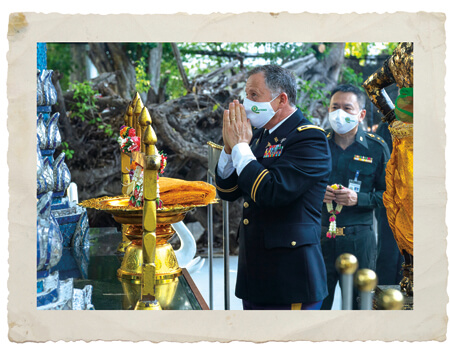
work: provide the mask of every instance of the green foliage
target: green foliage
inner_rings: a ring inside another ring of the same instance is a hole
[[[371,46],[375,45],[375,43],[363,42],[347,42],[345,46],[345,52],[346,56],[353,56],[359,59],[365,59],[365,58],[368,54]]]
[[[381,50],[381,52],[382,54],[391,55],[393,54],[393,52],[395,49],[399,44],[399,42],[384,42],[381,44],[385,45],[385,48]]]
[[[306,98],[303,99],[301,104],[297,106],[306,118],[310,121],[312,121],[313,116],[309,110],[310,105],[315,101],[320,102],[323,106],[327,107],[329,104],[329,97],[330,92],[323,89],[326,84],[318,81],[313,82],[306,80],[301,80],[298,85],[299,89],[298,92],[298,96],[306,94]]]
[[[358,73],[355,72],[351,67],[345,66],[344,66],[342,70],[341,70],[339,82],[343,84],[350,84],[360,88],[363,92],[362,86],[363,82],[363,77],[362,72]]]
[[[135,71],[136,73],[136,80],[135,89],[139,92],[143,92],[147,93],[150,87],[150,81],[147,74],[146,69],[145,57],[141,57],[136,63]]]
[[[107,136],[112,137],[116,139],[119,135],[117,131],[115,131],[111,125],[111,124],[104,122],[100,122],[98,126],[97,126],[100,130],[104,130],[104,132]]]
[[[186,90],[183,85],[182,79],[175,61],[170,43],[162,43],[163,48],[162,53],[161,70],[160,81],[163,82],[167,79],[166,90],[167,99],[174,99],[186,94]],[[158,43],[124,43],[124,48],[130,59],[137,64],[136,69],[136,89],[141,92],[147,92],[150,88],[150,78],[148,75],[148,63],[150,50],[156,47]],[[189,66],[189,60],[183,59],[186,71],[188,74]]]
[[[64,152],[66,157],[64,157],[68,160],[72,159],[74,155],[74,150],[70,149],[68,143],[64,141],[61,144],[62,152]]]
[[[360,60],[360,65],[363,66],[365,65],[366,58],[371,55],[378,55],[380,54],[391,55],[398,44],[398,42],[347,42],[345,48],[345,53],[346,57],[353,56]]]
[[[74,103],[70,103],[69,107],[71,111],[70,117],[79,117],[83,122],[85,119],[85,117],[90,117],[89,123],[91,124],[96,122],[95,116],[97,112],[97,108],[95,104],[97,100],[96,95],[100,93],[93,89],[90,82],[86,81],[82,82],[75,81],[75,82],[69,84],[70,89],[74,91],[73,97],[75,101]]]
[[[76,101],[69,103],[70,113],[70,118],[78,117],[82,121],[87,120],[88,125],[95,125],[99,130],[103,130],[106,135],[111,137],[118,136],[118,133],[112,128],[111,124],[104,122],[96,106],[98,91],[93,89],[89,81],[80,82],[76,81],[75,83],[70,83],[69,88],[74,91],[73,99]]]
[[[62,90],[67,90],[69,86],[69,80],[71,72],[73,72],[72,61],[72,55],[70,45],[66,43],[47,43],[47,68],[57,70],[63,73],[63,77],[61,78],[60,83]]]

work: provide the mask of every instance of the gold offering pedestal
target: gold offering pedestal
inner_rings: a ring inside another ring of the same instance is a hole
[[[129,197],[124,195],[112,197],[104,197],[87,200],[81,203],[82,207],[92,208],[110,213],[116,221],[123,225],[123,234],[131,243],[126,247],[121,267],[117,271],[118,277],[125,280],[131,280],[135,283],[139,283],[142,275],[143,253],[142,241],[143,227],[143,207],[128,206]],[[172,246],[168,242],[172,237],[175,231],[171,225],[183,220],[188,212],[197,206],[190,205],[186,206],[177,205],[173,207],[164,207],[157,210],[156,215],[157,224],[156,227],[156,251],[155,258],[156,284],[162,284],[170,282],[177,278],[182,273]]]
[[[157,282],[162,283],[176,279],[181,273],[173,248],[167,242],[175,232],[170,225],[183,220],[187,212],[197,206],[189,205],[167,207],[157,210],[156,205],[158,190],[158,174],[161,169],[161,157],[156,147],[157,137],[151,125],[152,121],[148,110],[144,105],[137,92],[125,111],[124,119],[125,127],[129,127],[135,130],[135,134],[140,140],[139,151],[121,150],[122,195],[114,197],[106,197],[84,201],[81,205],[87,208],[93,208],[111,213],[116,221],[122,224],[122,237],[131,240],[131,245],[124,239],[119,247],[119,251],[126,247],[124,257],[120,268],[117,273],[119,278],[123,280],[140,281],[141,287],[140,299],[135,306],[135,310],[160,310],[161,306],[155,296]],[[142,199],[142,207],[129,206],[129,189],[131,185],[130,170],[133,161],[143,168]],[[123,132],[128,134],[128,128]]]

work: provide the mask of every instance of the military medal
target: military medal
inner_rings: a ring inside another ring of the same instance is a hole
[[[275,145],[267,146],[264,154],[263,157],[264,158],[279,157],[281,154],[283,147],[281,144],[279,144]]]
[[[368,163],[372,163],[373,162],[373,158],[371,157],[367,157],[358,155],[354,155],[354,160]]]

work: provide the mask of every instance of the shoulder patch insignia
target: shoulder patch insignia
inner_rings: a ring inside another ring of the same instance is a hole
[[[297,129],[299,132],[310,129],[316,129],[320,130],[325,133],[325,130],[315,125],[304,125],[297,128]]]

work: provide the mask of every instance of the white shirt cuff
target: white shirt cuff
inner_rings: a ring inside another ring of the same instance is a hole
[[[228,178],[235,170],[235,166],[234,168],[232,160],[232,156],[231,154],[227,154],[224,149],[221,152],[218,162],[217,171],[219,177],[223,179],[224,179]]]
[[[233,147],[231,155],[234,168],[236,168],[237,174],[240,175],[240,174],[247,164],[254,160],[256,160],[256,158],[251,150],[250,146],[246,143],[238,143]]]

